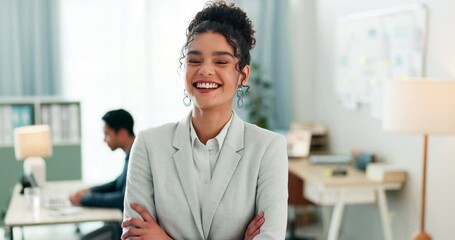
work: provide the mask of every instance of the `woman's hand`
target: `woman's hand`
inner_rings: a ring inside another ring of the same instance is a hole
[[[147,210],[136,203],[131,203],[131,208],[141,215],[143,220],[136,218],[130,218],[122,222],[122,228],[132,227],[126,231],[122,234],[121,239],[123,240],[128,239],[133,240],[137,239],[146,240],[164,240],[171,239],[166,233],[156,222]]]
[[[260,233],[260,228],[264,223],[265,222],[264,213],[262,212],[258,213],[249,224],[245,233],[245,235],[244,240],[251,240],[257,235]]]

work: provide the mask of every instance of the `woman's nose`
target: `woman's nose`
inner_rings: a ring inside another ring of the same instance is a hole
[[[202,63],[200,67],[198,72],[200,76],[201,75],[214,75],[214,68],[213,64],[205,62],[206,63]]]

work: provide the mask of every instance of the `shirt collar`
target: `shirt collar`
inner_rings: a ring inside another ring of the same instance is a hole
[[[127,151],[125,157],[125,161],[128,161],[130,156],[131,149],[130,147],[130,150]]]
[[[218,143],[218,147],[220,148],[222,147],[227,134],[227,132],[231,124],[233,117],[234,114],[232,114],[229,120],[224,126],[221,130],[220,133],[213,139],[216,139]],[[196,140],[200,141],[195,131],[192,121],[191,116],[189,120],[190,122],[190,133],[191,143],[193,147],[194,145]]]

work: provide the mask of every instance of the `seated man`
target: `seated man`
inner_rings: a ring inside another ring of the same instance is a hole
[[[70,196],[71,203],[75,205],[112,208],[120,208],[123,212],[123,205],[126,183],[126,178],[129,155],[135,136],[133,131],[134,121],[130,113],[122,109],[108,111],[102,118],[104,122],[103,133],[104,131],[104,140],[112,151],[121,148],[126,154],[124,165],[122,172],[115,180],[102,185],[92,187],[88,189],[83,189],[76,192]],[[109,229],[114,231],[119,231],[119,229]]]

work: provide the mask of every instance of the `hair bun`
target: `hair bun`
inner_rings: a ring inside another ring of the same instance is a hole
[[[199,12],[195,17],[189,26],[188,31],[190,32],[197,26],[201,23],[208,21],[211,22],[218,22],[230,26],[234,30],[239,32],[243,36],[249,47],[249,50],[253,48],[255,44],[254,32],[251,20],[247,16],[245,12],[236,6],[232,3],[228,4],[224,2],[208,2],[204,7],[203,11]]]

